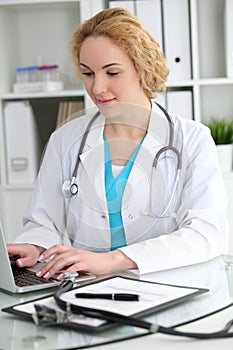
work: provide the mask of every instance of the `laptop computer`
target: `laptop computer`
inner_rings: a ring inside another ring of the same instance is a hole
[[[41,267],[43,263],[39,263],[32,267],[28,268],[19,268],[14,261],[11,262],[8,255],[6,244],[2,227],[0,222],[0,264],[1,268],[0,277],[0,289],[4,290],[11,293],[21,293],[33,291],[48,288],[54,287],[58,286],[61,282],[53,278],[46,280],[42,278],[38,278],[35,274]],[[79,282],[84,281],[95,278],[96,276],[92,274],[86,273],[79,273],[76,278],[75,282]]]

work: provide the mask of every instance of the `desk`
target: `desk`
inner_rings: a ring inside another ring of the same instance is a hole
[[[212,350],[222,347],[226,350],[232,350],[233,338],[226,339],[202,341],[158,334],[148,334],[146,330],[139,329],[131,326],[118,326],[106,331],[98,333],[86,333],[60,327],[38,327],[32,322],[1,312],[0,317],[0,348],[3,350],[39,349],[37,350],[60,349],[76,349],[97,345],[96,350],[115,350],[132,348],[136,350],[143,348],[146,350],[154,349],[161,350],[177,349],[192,350],[200,349],[200,345]],[[208,288],[209,292],[195,297],[176,306],[149,316],[144,319],[165,326],[171,326],[185,323],[220,309],[233,302],[233,259],[231,262],[231,257],[219,257],[208,262],[191,266],[143,275],[139,278],[146,280],[183,285],[194,287]],[[48,291],[28,293],[23,295],[10,295],[0,291],[0,308],[37,298],[52,292]],[[199,325],[195,322],[179,327],[195,331],[200,327],[202,332],[212,331],[211,327],[222,328],[226,322],[225,316],[233,318],[233,308],[229,309],[231,314],[218,316],[219,314],[212,316],[213,320],[203,325]]]

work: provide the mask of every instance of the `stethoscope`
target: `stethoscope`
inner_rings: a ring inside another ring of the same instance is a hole
[[[152,165],[151,186],[152,186],[151,193],[155,193],[154,192],[155,181],[153,181],[156,168],[157,168],[158,162],[162,154],[168,151],[172,151],[175,155],[177,160],[176,176],[174,181],[173,188],[169,201],[164,210],[159,215],[155,214],[153,196],[150,196],[150,207],[147,214],[154,217],[165,217],[170,216],[166,214],[170,206],[175,194],[177,186],[179,181],[182,164],[182,158],[181,153],[174,145],[174,124],[170,116],[166,110],[160,104],[156,103],[162,111],[166,117],[169,127],[169,133],[168,144],[160,149],[156,154],[153,161]],[[84,147],[91,128],[93,124],[100,114],[99,110],[89,122],[86,128],[82,139],[80,145],[78,153],[76,160],[75,166],[72,173],[71,180],[67,180],[63,183],[62,188],[63,193],[66,198],[70,198],[78,194],[79,189],[77,182],[77,174],[80,162],[80,157],[83,152]]]
[[[166,327],[140,319],[133,317],[121,315],[113,312],[88,307],[84,307],[69,303],[61,299],[61,295],[67,292],[73,288],[75,281],[75,277],[72,276],[73,273],[68,273],[70,274],[61,284],[54,296],[55,301],[57,305],[64,312],[62,313],[54,309],[52,309],[44,305],[39,305],[35,304],[36,313],[33,314],[33,319],[36,324],[45,326],[58,325],[69,325],[70,321],[72,324],[72,314],[80,315],[85,317],[96,318],[120,324],[129,325],[148,330],[149,333],[158,333],[176,336],[181,336],[196,339],[216,339],[233,337],[233,333],[229,332],[233,324],[233,320],[231,320],[226,324],[224,328],[219,331],[207,333],[189,332],[180,331],[173,327]],[[233,305],[229,304],[226,308]]]

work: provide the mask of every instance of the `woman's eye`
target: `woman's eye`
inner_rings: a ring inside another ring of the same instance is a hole
[[[82,75],[89,76],[93,75],[93,72],[88,72],[90,71],[86,72],[82,72]]]
[[[120,74],[117,72],[107,72],[108,75],[113,76]]]

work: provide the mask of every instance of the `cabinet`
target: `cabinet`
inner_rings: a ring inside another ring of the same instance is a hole
[[[26,0],[1,0],[0,5],[0,93],[0,218],[7,240],[10,241],[21,231],[23,214],[25,213],[34,184],[28,182],[17,184],[10,184],[8,180],[7,159],[6,124],[4,118],[4,108],[7,103],[18,101],[28,101],[32,107],[38,132],[43,149],[51,133],[55,129],[58,114],[59,106],[62,101],[79,101],[84,103],[85,107],[89,106],[90,102],[74,72],[74,68],[71,63],[68,45],[74,30],[81,22],[103,8],[103,2],[98,0]],[[16,78],[16,68],[20,66],[42,65],[45,64],[58,64],[61,78],[64,84],[64,90],[57,92],[31,92],[13,93],[12,88]],[[25,135],[19,130],[23,143]]]
[[[29,100],[34,109],[38,128],[44,146],[55,127],[59,103],[66,100],[82,100],[87,108],[91,104],[85,93],[80,82],[75,76],[69,57],[68,43],[75,28],[84,20],[107,6],[125,6],[136,12],[138,8],[145,13],[140,19],[149,30],[155,26],[155,22],[148,23],[148,17],[152,12],[147,9],[155,4],[164,10],[163,6],[170,6],[176,2],[177,6],[186,1],[189,15],[190,64],[191,69],[189,79],[179,78],[167,81],[168,92],[181,92],[187,91],[191,93],[192,117],[199,122],[208,122],[212,116],[233,118],[233,79],[226,76],[226,71],[224,23],[224,12],[225,0],[126,0],[122,1],[90,0],[1,0],[0,6],[0,115],[0,217],[9,241],[21,230],[21,220],[33,188],[33,184],[12,185],[8,183],[6,163],[6,147],[4,117],[3,112],[4,106],[8,101]],[[62,79],[65,89],[59,92],[29,93],[12,93],[12,87],[15,80],[15,70],[17,66],[24,65],[39,64],[54,63],[59,65]],[[229,174],[223,174],[228,192],[229,202],[228,215],[233,207],[232,198],[233,176]],[[162,11],[154,13],[155,21],[161,25],[161,29],[158,33],[161,39],[161,45],[164,49],[164,27]],[[169,28],[176,28],[178,23],[172,16],[169,20]],[[183,103],[181,98],[181,108]]]
[[[187,102],[181,98],[185,98],[185,95],[179,92],[191,92],[192,98],[192,115],[194,120],[204,123],[208,123],[212,117],[233,119],[233,79],[227,77],[226,56],[226,36],[224,31],[225,23],[225,12],[226,0],[126,0],[122,1],[112,0],[106,3],[111,6],[122,6],[127,8],[140,18],[141,21],[148,30],[156,30],[156,37],[164,51],[166,56],[166,28],[169,28],[167,35],[171,37],[170,43],[179,49],[179,43],[177,43],[175,35],[179,20],[184,25],[183,34],[185,39],[187,34],[186,24],[181,11],[177,11],[177,6],[183,7],[188,6],[190,50],[190,77],[186,79],[177,76],[167,81],[168,92],[164,102],[168,110],[181,114],[183,110],[182,106]],[[227,195],[228,203],[227,214],[230,227],[230,236],[229,253],[233,253],[233,223],[232,219],[233,201],[233,172],[228,173],[223,173],[223,177]],[[169,101],[171,92],[174,93],[174,99],[177,103],[170,106]],[[161,13],[162,20],[152,14],[155,8]],[[153,18],[156,18],[158,25],[154,28]],[[162,27],[162,35],[158,28]],[[170,57],[166,57],[169,62],[171,61]],[[167,6],[169,10],[166,17]],[[173,63],[168,66],[173,68]],[[147,3],[146,7],[141,4]],[[169,25],[165,22],[169,20]],[[185,114],[184,117],[190,117]]]

